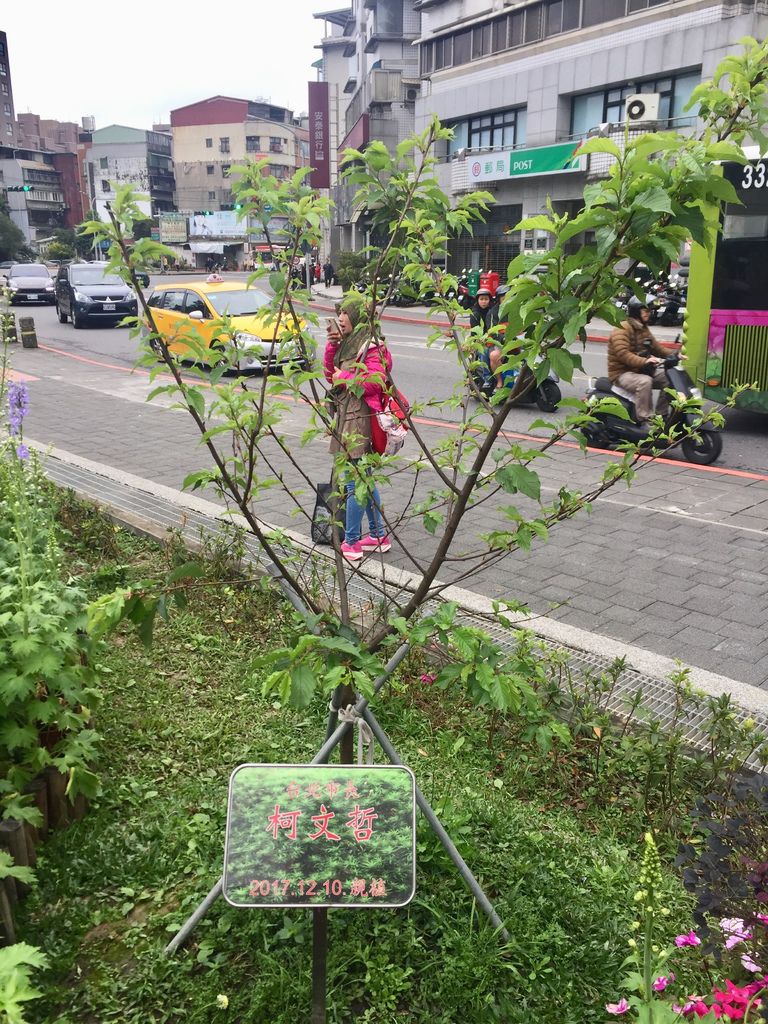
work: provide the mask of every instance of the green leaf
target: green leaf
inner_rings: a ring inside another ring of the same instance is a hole
[[[538,475],[526,467],[518,465],[511,465],[497,469],[494,476],[499,485],[506,493],[515,493],[519,492],[537,501],[540,500],[540,481]]]
[[[290,705],[296,708],[300,709],[308,706],[312,699],[317,681],[314,671],[305,663],[299,663],[290,670]]]
[[[671,198],[667,191],[661,186],[655,186],[650,189],[644,191],[638,194],[634,199],[632,204],[633,208],[660,213],[668,213],[672,212]]]
[[[186,387],[184,391],[184,396],[190,408],[197,414],[200,419],[204,419],[206,410],[205,405],[205,400],[203,395],[198,388],[192,387]]]

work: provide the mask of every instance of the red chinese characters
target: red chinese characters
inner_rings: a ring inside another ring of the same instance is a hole
[[[373,821],[379,817],[375,812],[373,807],[361,809],[356,803],[354,809],[349,815],[349,819],[346,824],[352,829],[356,841],[361,842],[370,840],[373,829]]]
[[[312,822],[318,825],[317,832],[308,835],[309,840],[314,840],[324,836],[329,840],[340,841],[341,837],[329,830],[329,821],[335,817],[334,812],[327,810],[324,804],[321,804],[320,814],[311,816]]]
[[[267,831],[272,831],[273,838],[277,839],[280,830],[287,830],[287,838],[293,840],[297,840],[297,824],[298,818],[301,814],[301,811],[285,811],[281,812],[279,804],[275,804],[273,813],[268,819]]]

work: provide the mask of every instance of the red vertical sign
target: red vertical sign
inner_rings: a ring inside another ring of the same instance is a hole
[[[310,149],[309,162],[313,170],[309,180],[313,188],[330,188],[330,137],[329,114],[329,91],[327,82],[310,82],[308,86],[309,90],[309,139]]]

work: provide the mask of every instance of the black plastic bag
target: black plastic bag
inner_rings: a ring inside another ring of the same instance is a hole
[[[316,500],[313,513],[311,527],[311,536],[313,543],[321,545],[333,545],[333,526],[335,525],[340,543],[343,539],[344,532],[337,500],[333,495],[332,483],[316,485]]]

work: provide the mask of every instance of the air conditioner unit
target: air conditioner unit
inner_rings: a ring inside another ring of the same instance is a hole
[[[658,120],[659,116],[660,94],[643,93],[627,97],[625,104],[625,120],[631,124],[654,121]]]

